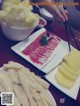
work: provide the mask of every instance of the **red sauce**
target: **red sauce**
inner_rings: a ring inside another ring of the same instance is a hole
[[[43,20],[39,19],[39,24],[44,25],[45,25],[45,22]]]

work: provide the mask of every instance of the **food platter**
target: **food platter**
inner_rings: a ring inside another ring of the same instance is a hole
[[[80,51],[76,50],[78,49],[72,48],[72,50],[65,56],[64,57],[60,65],[54,69],[49,73],[45,76],[46,79],[56,87],[64,93],[70,97],[76,100],[77,98],[80,86],[80,70],[79,72],[80,68],[80,63],[79,59],[80,55]]]
[[[39,69],[45,73],[47,73],[57,66],[62,60],[62,59],[68,52],[68,47],[67,42],[66,42],[59,38],[60,39],[60,43],[58,45],[54,50],[52,53],[52,54],[46,62],[41,66],[37,64],[36,64],[33,62],[32,62],[30,58],[22,53],[23,50],[27,47],[33,42],[35,41],[35,38],[36,40],[38,36],[39,36],[47,30],[44,28],[43,28],[41,29],[29,36],[30,37],[26,39],[17,44],[10,48],[13,50],[13,51],[19,55],[32,64]],[[56,36],[55,34],[54,36]]]
[[[72,89],[67,89],[61,86],[56,82],[55,77],[56,72],[57,73],[59,66],[57,68],[56,67],[53,71],[44,77],[53,85],[61,91],[67,95],[75,100],[77,99],[78,94],[80,86],[80,77],[76,80],[75,84]]]
[[[56,102],[54,98],[50,92],[49,90],[45,90],[43,93],[45,96],[46,94],[46,98],[47,97],[51,104],[50,106],[57,106]],[[0,75],[5,75],[3,74],[8,75],[8,71],[4,71],[4,68],[2,67],[0,68],[0,72],[1,74]],[[14,91],[14,90],[13,89],[13,91]]]
[[[80,82],[80,78],[77,79],[73,88],[71,89],[66,89],[61,86],[58,84],[57,83],[55,80],[55,75],[58,70],[59,66],[63,59],[65,55],[67,55],[69,52],[68,43],[65,41],[59,38],[60,39],[60,43],[59,44],[55,49],[53,52],[52,56],[51,56],[43,66],[39,66],[37,65],[33,62],[25,55],[24,55],[20,52],[25,49],[30,44],[42,33],[46,31],[46,30],[47,29],[43,28],[39,30],[38,31],[31,35],[30,36],[28,39],[26,39],[23,41],[17,44],[11,48],[13,51],[19,55],[32,64],[36,67],[40,69],[42,72],[46,73],[46,74],[45,78],[51,83],[64,93],[70,97],[76,100],[78,93],[80,85],[79,82]],[[71,47],[73,48],[72,45]]]

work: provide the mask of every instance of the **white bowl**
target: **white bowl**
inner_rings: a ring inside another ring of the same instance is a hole
[[[39,21],[38,27],[41,28],[47,25],[47,21],[43,18],[41,17],[40,16]],[[39,22],[42,21],[43,23],[43,24]]]
[[[1,22],[1,27],[4,34],[9,40],[15,41],[19,41],[23,40],[28,37],[37,26],[39,22],[39,20],[37,20],[34,26],[29,28],[22,28],[20,27],[10,26],[3,22]]]

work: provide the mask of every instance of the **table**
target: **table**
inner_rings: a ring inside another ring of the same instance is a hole
[[[22,58],[16,54],[11,50],[11,46],[15,45],[15,44],[19,42],[16,42],[10,41],[6,38],[5,37],[0,27],[0,67],[2,67],[4,63],[8,63],[7,62],[12,60],[13,61],[19,62],[20,63],[25,66],[29,68],[34,72],[35,72],[36,75],[38,69],[32,65]],[[79,94],[76,101],[67,96],[60,91],[54,86],[50,84],[50,89],[49,89],[56,101],[57,105],[58,106],[80,106],[80,91]],[[65,40],[66,40],[65,33],[65,31],[63,25],[61,25],[55,22],[50,22],[52,23],[48,23],[47,27],[46,25],[47,30],[48,30],[54,33]],[[65,102],[63,103],[60,102],[60,100],[64,100],[65,98]]]

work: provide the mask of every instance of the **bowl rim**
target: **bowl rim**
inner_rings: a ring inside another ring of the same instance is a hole
[[[43,20],[45,24],[44,25],[38,24],[42,26],[43,26],[47,25],[47,21],[42,17],[40,17],[39,20],[39,22],[41,18],[42,22]]]
[[[20,30],[24,29],[28,29],[33,28],[37,26],[38,26],[39,22],[39,19],[37,19],[37,20],[33,26],[31,27],[23,27],[11,26],[6,23],[2,21],[1,24],[2,25],[8,26],[14,29],[22,29]]]
[[[40,24],[38,24],[38,27],[41,28],[47,25],[47,21],[42,17],[38,18],[41,19],[43,21],[44,21],[45,24],[44,25]]]

